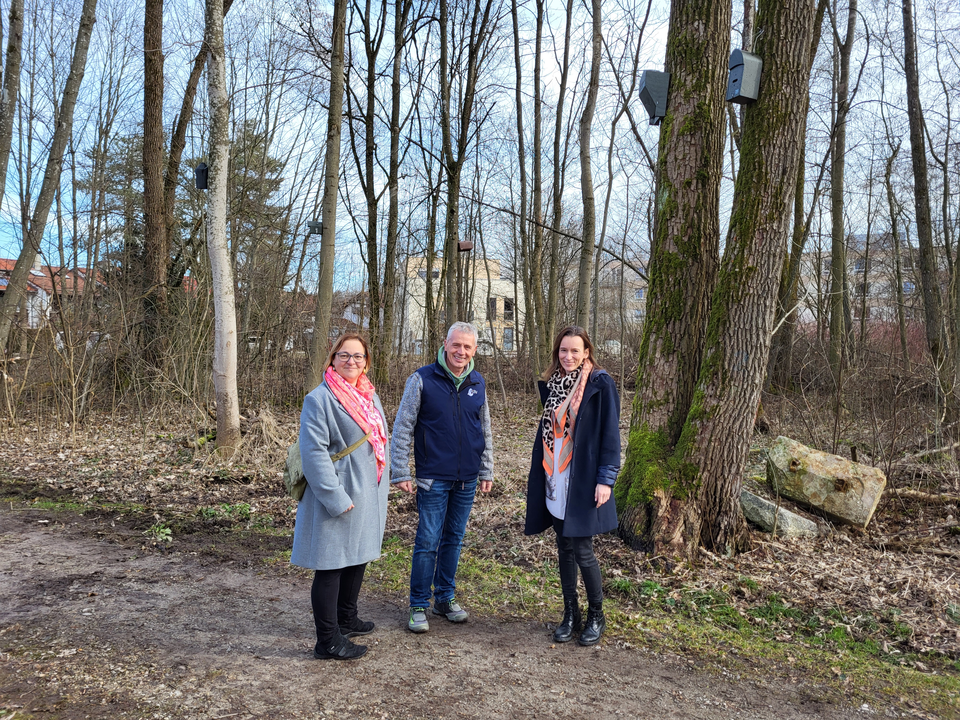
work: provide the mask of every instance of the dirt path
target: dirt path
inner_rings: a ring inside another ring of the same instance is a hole
[[[29,510],[0,511],[0,718],[220,718],[542,718],[779,719],[901,716],[896,710],[847,707],[831,690],[772,681],[766,684],[702,672],[682,658],[659,657],[606,640],[596,648],[551,644],[546,626],[536,623],[497,623],[487,617],[459,627],[437,620],[427,635],[415,636],[403,629],[404,607],[364,592],[361,596],[361,615],[376,622],[377,631],[365,639],[371,650],[362,660],[347,663],[313,660],[307,578],[254,560],[220,560],[177,542],[169,553],[143,552],[135,538],[107,517],[91,518]],[[194,548],[222,542],[223,534],[194,538]]]

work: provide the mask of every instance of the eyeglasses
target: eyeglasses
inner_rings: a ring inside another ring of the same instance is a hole
[[[356,353],[358,354],[352,354],[345,352],[340,352],[335,354],[335,357],[342,362],[345,363],[352,359],[357,365],[365,361],[366,357],[366,354]]]

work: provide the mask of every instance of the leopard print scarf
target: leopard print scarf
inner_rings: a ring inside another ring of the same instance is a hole
[[[543,466],[547,477],[546,490],[548,499],[556,499],[555,470],[563,471],[567,468],[572,457],[572,434],[586,382],[592,370],[592,363],[587,359],[577,369],[565,375],[559,368],[547,382],[549,393],[541,420],[544,449]],[[557,466],[554,461],[555,453],[559,453]]]

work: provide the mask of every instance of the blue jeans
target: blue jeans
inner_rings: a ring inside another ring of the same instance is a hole
[[[459,561],[463,538],[476,493],[477,478],[467,482],[434,480],[429,491],[418,487],[416,493],[419,521],[412,560],[410,590],[410,606],[428,608],[432,595],[437,602],[448,602],[455,597],[455,576]]]

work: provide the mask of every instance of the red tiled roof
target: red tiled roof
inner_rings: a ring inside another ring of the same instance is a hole
[[[58,294],[79,295],[83,293],[87,280],[86,271],[82,268],[70,268],[63,266],[56,266],[44,265],[39,268],[32,268],[28,280],[28,292],[36,292],[40,289],[49,295],[53,293],[55,287]],[[8,279],[13,270],[16,263],[16,259],[0,258],[0,276],[7,276],[3,279]],[[97,272],[97,285],[104,286],[103,275]]]

